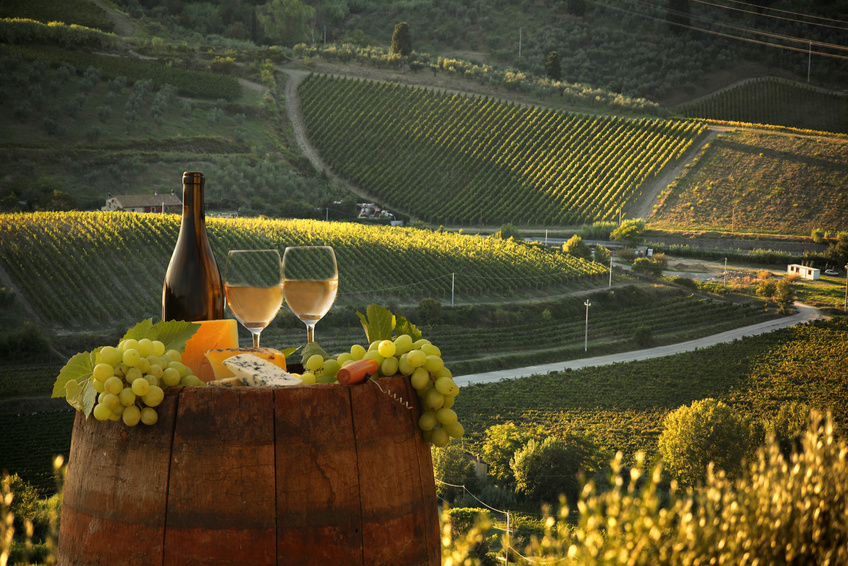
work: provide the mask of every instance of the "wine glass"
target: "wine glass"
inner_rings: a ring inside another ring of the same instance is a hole
[[[286,248],[283,258],[283,291],[286,303],[294,313],[307,326],[307,343],[314,342],[314,328],[317,322],[325,316],[335,300],[338,288],[338,273],[335,255],[332,246],[297,246]]]
[[[258,349],[261,331],[275,318],[281,306],[283,289],[281,263],[279,252],[274,249],[269,250],[231,250],[228,254],[225,270],[224,285],[228,307],[238,321],[252,333],[253,347]]]

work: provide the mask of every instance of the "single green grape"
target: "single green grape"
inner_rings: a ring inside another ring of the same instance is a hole
[[[374,350],[378,350],[379,346],[379,345],[381,341],[375,340],[369,344],[368,351]]]
[[[93,410],[93,414],[95,418],[99,421],[104,421],[109,419],[112,413],[111,409],[102,404],[97,404]]]
[[[448,377],[452,378],[453,377],[452,373],[448,368],[443,366],[442,368],[435,372],[433,372],[434,377],[439,378],[444,377]]]
[[[313,372],[316,372],[323,367],[324,363],[324,359],[322,355],[318,354],[314,354],[307,359],[305,366],[306,369]]]
[[[98,381],[96,380],[92,380],[92,385],[94,389],[97,393],[101,393],[105,392],[105,388],[103,382]]]
[[[155,340],[153,342],[153,356],[161,357],[166,351],[166,347],[161,341]]]
[[[437,423],[437,418],[435,413],[431,411],[427,411],[422,413],[420,417],[418,422],[419,428],[423,431],[428,431],[434,429]]]
[[[197,386],[205,386],[206,384],[198,377],[192,374],[190,374],[180,378],[179,385],[196,387]]]
[[[151,366],[150,360],[146,357],[142,357],[136,365],[134,369],[138,369],[142,373],[148,373]]]
[[[127,407],[124,411],[122,415],[122,419],[125,424],[130,427],[135,426],[140,422],[141,415],[141,411],[136,405],[132,405]]]
[[[128,351],[126,350],[133,349],[138,350],[138,341],[134,339],[127,339],[119,342],[119,349],[123,352]]]
[[[160,385],[160,381],[159,380],[156,376],[148,374],[143,375],[143,379],[147,381],[150,386],[156,386]]]
[[[139,351],[135,349],[128,349],[124,350],[122,358],[124,364],[125,364],[129,367],[135,367],[139,362],[141,358]]]
[[[138,341],[138,350],[141,356],[145,358],[153,354],[154,348],[152,340],[145,338]]]
[[[162,376],[162,381],[166,386],[170,387],[178,385],[183,377],[177,369],[172,367],[168,367],[163,371]]]
[[[363,357],[363,359],[373,359],[377,361],[378,365],[382,364],[384,358],[380,354],[377,349],[367,351]]]
[[[363,358],[366,353],[366,349],[362,346],[358,344],[351,346],[350,353],[352,355],[354,360],[359,360]]]
[[[126,383],[132,384],[135,380],[140,378],[143,376],[143,372],[137,367],[129,369],[126,374],[125,379]]]
[[[426,361],[426,355],[423,351],[416,349],[407,352],[407,361],[409,365],[415,368],[423,366]]]
[[[441,393],[446,396],[455,397],[459,392],[459,387],[455,383],[450,377],[441,377],[435,380],[435,388]]]
[[[424,366],[429,372],[433,373],[444,367],[444,363],[441,357],[434,355],[426,355]]]
[[[354,361],[353,355],[348,352],[344,352],[346,353],[339,354],[335,360],[339,363],[340,367],[344,366],[345,362],[350,361]]]
[[[436,412],[436,417],[438,421],[441,425],[447,425],[452,424],[457,421],[457,414],[452,409],[443,407]]]
[[[163,367],[157,364],[152,364],[146,373],[150,375],[154,376],[158,379],[162,378],[164,370]]]
[[[439,348],[434,345],[430,344],[424,344],[419,348],[428,356],[432,355],[436,356],[441,357],[441,353]]]
[[[99,403],[111,410],[113,410],[121,406],[120,398],[115,394],[106,392],[99,395]]]
[[[116,396],[123,389],[124,383],[122,379],[113,375],[104,382],[104,388],[106,392],[115,394]]]
[[[316,383],[316,377],[314,373],[308,371],[301,374],[300,377],[304,384],[311,384]]]
[[[130,387],[125,387],[118,395],[120,402],[123,406],[127,407],[134,404],[136,399],[136,395],[135,394]]]
[[[158,420],[158,413],[153,408],[149,407],[142,408],[140,418],[141,422],[147,425],[151,425],[155,424]]]
[[[323,370],[323,374],[335,378],[338,371],[341,367],[341,365],[338,360],[330,358],[324,361]]]
[[[395,343],[390,340],[384,340],[379,343],[377,349],[381,356],[385,358],[393,357],[396,352],[396,348]]]
[[[437,411],[439,409],[443,407],[444,400],[444,396],[440,393],[434,388],[428,390],[424,398],[424,405],[427,410]]]
[[[320,374],[316,375],[316,383],[332,383],[336,381],[335,377],[323,374]]]
[[[159,405],[163,401],[164,397],[164,391],[160,387],[156,386],[150,386],[149,390],[146,394],[141,397],[145,405],[149,407],[155,407]]]
[[[446,446],[450,441],[450,437],[444,428],[437,428],[432,431],[431,442],[437,447],[441,448]]]
[[[407,353],[403,353],[398,360],[399,364],[398,368],[401,373],[408,376],[412,374],[415,369],[408,363],[407,358]]]
[[[463,436],[465,431],[462,425],[458,422],[455,422],[449,425],[446,425],[443,427],[450,437],[459,438]]]
[[[398,358],[392,356],[384,359],[380,366],[380,371],[383,376],[395,376],[398,372]]]
[[[179,374],[181,378],[184,377],[190,373],[189,368],[180,362],[173,361],[168,364],[168,368],[175,369]]]
[[[421,349],[422,345],[432,344],[429,340],[422,338],[413,343],[413,349]]]
[[[109,378],[115,375],[115,367],[107,363],[98,363],[93,369],[92,376],[93,374],[94,379],[101,382],[105,382]]]
[[[445,396],[444,399],[443,408],[452,408],[455,402],[456,397]]]
[[[413,341],[411,337],[407,334],[403,334],[396,337],[394,341],[394,344],[396,348],[396,355],[404,354],[412,349]]]
[[[410,383],[416,390],[420,390],[426,388],[431,382],[429,373],[425,368],[419,367],[413,371],[410,377]]]
[[[119,365],[121,362],[121,358],[122,354],[117,348],[110,346],[106,346],[100,350],[99,354],[102,363],[108,364],[114,367]]]
[[[149,391],[150,387],[150,382],[146,379],[137,379],[132,382],[131,387],[133,392],[138,396],[142,396],[146,395]]]
[[[164,353],[164,357],[170,358],[170,361],[174,361],[181,362],[182,358],[182,354],[178,351],[174,349],[169,349]]]

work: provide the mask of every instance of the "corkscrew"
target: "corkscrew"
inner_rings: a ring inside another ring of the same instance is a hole
[[[382,388],[376,380],[370,377],[369,376],[369,381],[375,384],[378,389],[383,393],[387,395],[403,406],[409,410],[413,409],[412,405],[405,401],[402,397],[391,391],[387,391],[382,389]]]

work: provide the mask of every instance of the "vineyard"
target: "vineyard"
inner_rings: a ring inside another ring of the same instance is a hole
[[[690,104],[678,107],[677,112],[686,117],[731,122],[783,126],[806,130],[848,133],[848,95],[829,92],[772,77],[751,80]]]
[[[282,249],[290,245],[331,245],[336,249],[340,274],[340,304],[376,298],[416,301],[428,296],[450,300],[451,289],[460,300],[540,290],[561,289],[609,273],[605,266],[513,241],[407,228],[394,228],[314,221],[210,218],[207,225],[213,250],[221,267],[229,249],[274,248]],[[84,213],[41,213],[0,215],[0,262],[43,322],[58,327],[94,327],[104,324],[132,324],[144,318],[158,316],[161,308],[161,286],[179,229],[179,215]]]
[[[665,165],[679,158],[705,129],[695,122],[648,119],[629,120],[616,117],[577,115],[539,108],[523,107],[486,97],[481,98],[375,82],[311,75],[299,88],[302,110],[311,142],[320,150],[323,159],[338,173],[393,208],[410,212],[432,223],[570,225],[596,220],[609,220],[640,195],[644,184],[654,178]]]
[[[538,424],[556,434],[568,431],[583,431],[612,451],[622,450],[628,458],[638,451],[646,452],[649,460],[654,456],[664,416],[680,406],[709,397],[721,400],[753,419],[772,418],[782,405],[796,401],[821,410],[831,410],[837,423],[844,425],[848,420],[848,386],[844,379],[844,363],[848,356],[848,319],[835,319],[780,330],[769,334],[665,358],[535,376],[492,384],[466,386],[454,407],[462,415],[473,442],[479,442],[486,427],[510,421],[521,425]]]
[[[848,193],[845,189],[848,184],[848,143],[835,139],[735,130],[722,134],[708,145],[684,174],[668,187],[649,220],[654,227],[678,229],[711,229],[735,232],[742,231],[807,235],[816,227],[833,233],[848,228]]]

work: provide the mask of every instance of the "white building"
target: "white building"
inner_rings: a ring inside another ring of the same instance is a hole
[[[151,213],[182,213],[182,202],[176,195],[172,194],[136,195],[120,195],[112,197],[106,200],[106,204],[101,210],[108,211],[122,210],[128,212]]]
[[[787,270],[787,274],[798,274],[802,279],[813,280],[820,280],[820,269],[805,266],[797,264],[789,264]]]

